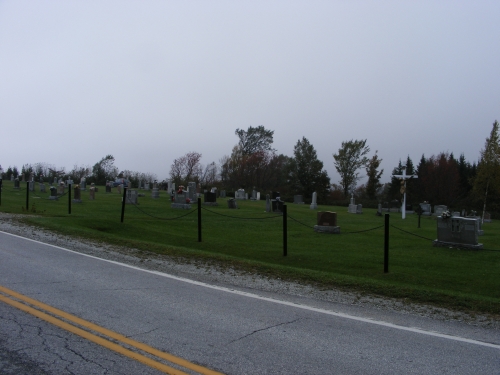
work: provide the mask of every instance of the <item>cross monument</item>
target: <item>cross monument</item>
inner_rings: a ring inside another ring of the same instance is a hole
[[[415,175],[406,175],[406,166],[402,167],[402,175],[393,175],[393,177],[398,178],[401,180],[401,187],[400,191],[403,195],[402,210],[402,219],[406,219],[406,180],[414,177],[416,178],[419,176]]]

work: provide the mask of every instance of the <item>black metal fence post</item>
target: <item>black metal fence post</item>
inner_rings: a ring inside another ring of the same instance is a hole
[[[125,222],[124,221],[125,204],[126,202],[126,193],[127,189],[125,186],[124,189],[122,201],[121,219],[121,223]]]
[[[202,221],[201,214],[201,199],[199,196],[197,200],[198,218],[198,242],[202,242],[202,224],[201,219]]]
[[[68,214],[71,214],[71,192],[72,184],[68,184],[68,190],[69,188],[68,193]]]
[[[287,205],[285,204],[283,204],[283,256],[287,256]]]
[[[27,182],[26,189],[27,193],[26,191],[26,211],[29,211],[29,182]]]
[[[389,214],[385,214],[385,220],[384,241],[384,273],[388,273],[389,251]]]

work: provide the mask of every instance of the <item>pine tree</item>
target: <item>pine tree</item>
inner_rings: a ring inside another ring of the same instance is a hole
[[[499,126],[498,121],[494,121],[490,136],[486,140],[484,149],[482,149],[473,188],[475,195],[483,201],[483,208],[482,219],[483,221],[489,194],[498,193],[500,182],[500,145]]]

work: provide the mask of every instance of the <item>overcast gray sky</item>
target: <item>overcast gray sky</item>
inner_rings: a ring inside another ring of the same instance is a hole
[[[218,162],[237,142],[235,129],[261,125],[274,131],[274,147],[280,153],[293,157],[293,146],[304,136],[313,144],[333,183],[340,181],[332,162],[343,140],[365,139],[373,152],[378,149],[386,182],[399,160],[410,156],[416,166],[423,153],[428,157],[443,152],[463,153],[468,161],[475,162],[496,118],[500,120],[500,1],[216,1],[65,1],[11,1],[0,1],[0,164],[4,167],[43,162],[71,170],[74,165],[92,165],[108,154],[114,155],[117,168],[156,173],[160,179],[167,178],[172,161],[190,151],[202,153],[202,163]]]

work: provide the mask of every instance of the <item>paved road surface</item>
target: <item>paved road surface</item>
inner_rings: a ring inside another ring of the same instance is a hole
[[[161,370],[191,374],[216,372],[229,374],[500,374],[500,336],[498,330],[490,330],[453,322],[443,322],[401,314],[384,314],[382,319],[377,319],[377,312],[348,311],[348,307],[297,297],[287,297],[265,293],[258,295],[241,290],[230,290],[103,260],[0,232],[0,374],[161,374]],[[176,357],[174,362],[151,356],[146,351],[137,349],[138,344]],[[85,331],[89,337],[69,332],[63,324]],[[58,326],[43,319],[49,316]],[[125,348],[121,354],[112,346]],[[35,310],[26,312],[19,308]]]

